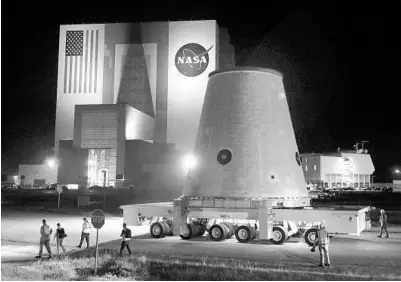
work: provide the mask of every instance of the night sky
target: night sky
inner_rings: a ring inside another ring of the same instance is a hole
[[[2,8],[2,93],[1,98],[2,138],[2,172],[12,173],[17,171],[19,163],[41,163],[45,157],[51,155],[54,139],[59,25],[64,24],[129,22],[150,21],[216,19],[220,25],[227,28],[236,52],[237,65],[257,65],[276,68],[284,73],[284,80],[300,152],[324,152],[351,148],[357,141],[370,140],[366,147],[372,155],[376,169],[376,181],[384,182],[393,179],[392,171],[396,166],[401,167],[401,93],[400,89],[401,37],[399,9],[395,6],[380,7],[378,1],[373,7],[366,4],[354,6],[323,3],[319,6],[296,6],[284,0],[279,4],[267,1],[144,1],[112,2],[108,4],[98,1],[99,7],[79,4],[56,2],[36,2],[29,4],[13,1]]]

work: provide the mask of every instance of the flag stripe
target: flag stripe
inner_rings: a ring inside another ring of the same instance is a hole
[[[82,75],[83,71],[82,70],[82,66],[83,56],[80,56],[79,61],[79,69],[78,67],[79,73],[79,81],[78,85],[79,85],[78,93],[82,93]]]
[[[72,74],[71,78],[72,82],[71,90],[74,94],[75,92],[75,83],[76,67],[76,62],[75,64],[76,60],[75,61],[76,57],[77,56],[73,56],[72,59]]]
[[[100,31],[96,30],[96,34],[95,47],[95,60],[94,77],[94,93],[98,92],[97,91],[97,74],[98,58],[98,40],[99,32]]]
[[[74,93],[77,93],[77,83],[78,85],[77,81],[78,83],[77,79],[78,65],[78,58],[74,56],[74,67],[75,65],[74,72],[74,81],[73,79],[74,87]]]
[[[70,57],[69,60],[69,79],[68,92],[71,93],[71,89],[72,79],[71,80],[72,72],[72,57]]]
[[[85,66],[84,83],[84,93],[88,92],[86,91],[87,87],[87,69],[88,65],[87,63],[88,59],[87,61],[88,55],[88,35],[89,31],[85,31],[86,36],[85,37]]]
[[[92,89],[92,72],[93,64],[92,66],[93,60],[93,30],[91,30],[90,37],[90,56],[89,73],[89,90],[88,92],[90,93]]]

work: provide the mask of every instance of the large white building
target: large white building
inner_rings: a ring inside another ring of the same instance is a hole
[[[339,151],[332,153],[305,153],[301,154],[302,162],[302,166],[305,178],[308,185],[312,185],[331,188],[338,187],[363,187],[370,186],[371,182],[371,176],[375,170],[372,160],[369,154],[363,153],[357,153],[354,151]]]
[[[235,66],[233,46],[229,43],[229,37],[226,29],[220,28],[215,20],[206,21],[191,21],[70,25],[61,26],[60,31],[55,138],[55,155],[59,163],[58,182],[63,184],[102,185],[121,187],[136,185],[147,191],[157,188],[159,193],[171,189],[181,192],[180,181],[185,177],[179,166],[179,157],[193,149],[209,73],[220,68],[227,68]]]

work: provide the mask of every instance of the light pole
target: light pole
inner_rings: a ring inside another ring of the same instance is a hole
[[[103,179],[104,177],[103,182],[104,193],[103,198],[103,209],[107,208],[106,207],[106,171],[104,170],[102,171],[103,175]]]
[[[362,148],[362,152],[364,149],[364,145],[365,143],[369,143],[369,141],[364,141],[366,140],[362,141],[361,140]]]

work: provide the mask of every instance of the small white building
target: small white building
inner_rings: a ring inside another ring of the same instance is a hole
[[[393,192],[397,192],[401,193],[401,180],[393,180]]]
[[[308,186],[324,187],[328,188],[343,187],[365,187],[371,185],[371,176],[375,170],[370,154],[364,153],[357,153],[354,151],[338,151],[333,153],[307,153],[301,154],[302,165],[304,176]]]
[[[57,177],[58,165],[50,166],[46,164],[33,165],[29,164],[20,164],[18,174],[18,184],[29,185],[36,185],[56,183],[57,181]],[[24,176],[22,180],[21,176]]]

